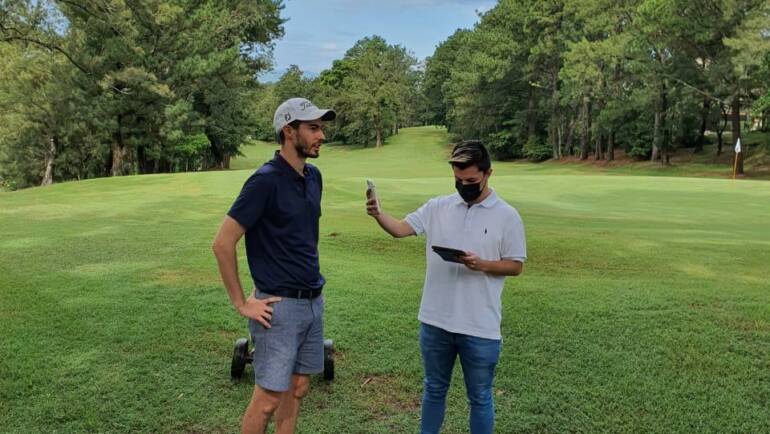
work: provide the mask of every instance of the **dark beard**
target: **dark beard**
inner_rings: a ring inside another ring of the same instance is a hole
[[[301,159],[314,158],[318,158],[318,154],[314,155],[309,154],[306,152],[306,148],[309,148],[305,142],[299,139],[299,136],[297,142],[295,145],[295,150],[297,154]]]

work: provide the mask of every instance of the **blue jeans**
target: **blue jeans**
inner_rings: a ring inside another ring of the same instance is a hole
[[[459,354],[470,408],[470,434],[487,434],[493,432],[494,420],[494,407],[492,393],[494,374],[500,351],[500,340],[488,339],[450,332],[421,322],[419,339],[424,369],[424,390],[422,404],[422,414],[420,432],[424,434],[438,434],[444,419],[446,396],[450,383],[455,360]]]

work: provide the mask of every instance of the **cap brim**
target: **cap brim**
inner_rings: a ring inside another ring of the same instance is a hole
[[[336,112],[331,109],[319,109],[310,113],[309,113],[302,118],[297,118],[298,120],[305,121],[310,121],[314,120],[319,119],[323,121],[333,121],[336,117]]]

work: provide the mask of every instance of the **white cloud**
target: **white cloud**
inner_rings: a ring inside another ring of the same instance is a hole
[[[322,51],[331,52],[335,52],[339,51],[339,48],[337,44],[333,42],[326,42],[321,45],[321,49]]]

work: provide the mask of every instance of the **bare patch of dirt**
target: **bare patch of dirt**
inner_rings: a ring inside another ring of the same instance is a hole
[[[418,410],[420,406],[420,396],[413,391],[408,389],[401,383],[397,377],[390,375],[379,375],[369,374],[360,379],[360,387],[365,397],[369,411],[376,419],[383,419],[395,413],[413,412]]]

